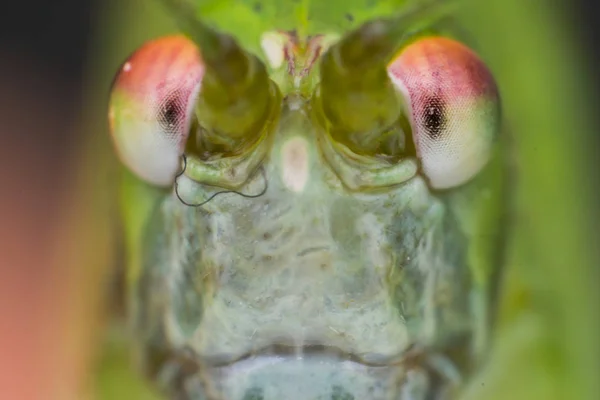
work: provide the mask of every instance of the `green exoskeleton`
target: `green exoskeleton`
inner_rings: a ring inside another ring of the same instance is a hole
[[[132,174],[123,188],[129,253],[129,312],[141,366],[171,399],[292,399],[453,399],[486,355],[494,304],[495,283],[501,261],[504,170],[499,91],[492,75],[468,38],[455,29],[445,2],[399,2],[390,18],[343,13],[353,29],[339,33],[318,24],[290,26],[264,31],[251,46],[254,37],[238,40],[207,23],[185,2],[165,1],[185,33],[151,40],[130,56],[116,76],[110,101],[110,123],[115,149]],[[289,13],[310,20],[306,2],[288,2]],[[261,13],[261,1],[253,10]]]

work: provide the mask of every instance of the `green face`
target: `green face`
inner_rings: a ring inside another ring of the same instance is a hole
[[[127,180],[131,265],[130,275],[131,321],[143,368],[174,399],[401,399],[452,398],[485,354],[496,268],[501,250],[500,197],[502,178],[502,140],[498,140],[499,100],[494,80],[475,52],[434,24],[424,30],[420,23],[436,14],[437,7],[391,20],[374,20],[340,38],[331,34],[302,36],[300,32],[269,31],[261,35],[261,60],[182,11],[189,39],[182,36],[165,37],[142,46],[124,64],[114,83],[110,111],[111,127],[116,150],[135,178]]]

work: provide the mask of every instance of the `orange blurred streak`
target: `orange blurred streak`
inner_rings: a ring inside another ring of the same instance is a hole
[[[69,98],[53,88],[44,87],[44,77],[35,78],[34,69],[28,70],[26,62],[12,69],[4,57],[0,68],[0,181],[2,185],[0,202],[0,399],[31,400],[43,399],[76,400],[87,398],[87,366],[91,360],[94,336],[101,321],[98,317],[100,292],[103,287],[101,280],[110,256],[104,199],[98,178],[99,170],[77,168],[76,152],[82,150],[68,141],[77,135],[69,134],[78,129],[79,110],[68,102]]]

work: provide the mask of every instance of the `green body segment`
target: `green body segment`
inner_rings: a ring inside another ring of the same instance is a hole
[[[214,385],[224,398],[240,399],[251,390],[264,390],[266,398],[312,399],[326,396],[339,385],[356,398],[400,398],[401,379],[412,345],[427,358],[455,351],[467,360],[447,358],[449,370],[435,371],[450,379],[469,365],[473,355],[469,346],[479,332],[478,320],[485,317],[476,306],[485,306],[486,287],[474,279],[470,262],[491,263],[496,260],[477,253],[472,244],[478,221],[469,221],[489,193],[490,185],[478,181],[464,193],[439,197],[431,195],[424,181],[418,176],[395,188],[379,188],[375,193],[349,192],[320,155],[318,141],[323,139],[300,103],[292,108],[286,103],[268,158],[263,161],[264,174],[256,173],[239,190],[244,193],[259,193],[267,180],[268,192],[258,199],[247,199],[233,193],[217,197],[200,210],[182,204],[176,196],[169,196],[159,203],[146,236],[141,276],[135,281],[136,336],[143,344],[146,357],[165,350],[174,359],[171,374],[182,374],[190,381],[192,398],[200,398],[205,388]],[[187,202],[200,203],[215,190],[181,178],[179,195]],[[296,167],[306,161],[306,182],[297,193],[285,184],[286,169]],[[424,375],[407,384],[425,392],[426,385],[421,382],[429,366],[418,365]],[[311,346],[324,346],[324,360],[311,355]],[[248,357],[233,367],[216,367]],[[488,230],[485,241],[498,239]],[[348,354],[355,356],[361,362],[345,360]],[[303,363],[295,358],[306,351]],[[186,362],[195,367],[185,372]],[[271,349],[274,344],[286,349]]]
[[[129,250],[130,315],[139,359],[144,370],[172,399],[292,399],[400,399],[453,398],[487,352],[494,284],[501,261],[505,140],[498,140],[486,168],[466,184],[444,191],[432,190],[413,155],[389,159],[353,152],[332,138],[318,94],[320,56],[338,34],[371,17],[403,11],[393,2],[365,2],[364,12],[331,14],[319,11],[324,2],[211,2],[203,2],[198,8],[223,28],[239,25],[256,28],[237,36],[244,48],[261,50],[259,32],[272,31],[263,24],[279,15],[287,15],[276,28],[298,28],[296,57],[268,68],[275,90],[269,121],[259,139],[242,154],[210,161],[188,152],[185,170],[169,190],[155,189],[127,174],[123,200]],[[220,194],[200,207],[195,207],[223,189],[235,188],[238,193]],[[325,37],[307,37],[322,32]]]

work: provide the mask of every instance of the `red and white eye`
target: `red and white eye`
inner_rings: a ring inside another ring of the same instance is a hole
[[[495,81],[487,67],[473,51],[464,45],[452,39],[440,37],[423,37],[415,41],[402,50],[389,66],[388,73],[395,85],[404,97],[410,117],[417,154],[421,161],[423,170],[433,188],[442,189],[458,186],[473,178],[486,164],[490,157],[494,139],[498,133],[500,116],[499,96]]]
[[[204,66],[197,46],[186,37],[178,35],[160,38],[146,43],[130,56],[116,76],[112,89],[109,107],[109,124],[114,145],[121,160],[134,174],[151,184],[166,186],[171,184],[179,168],[181,155],[184,149],[189,134],[194,108],[204,73]]]

